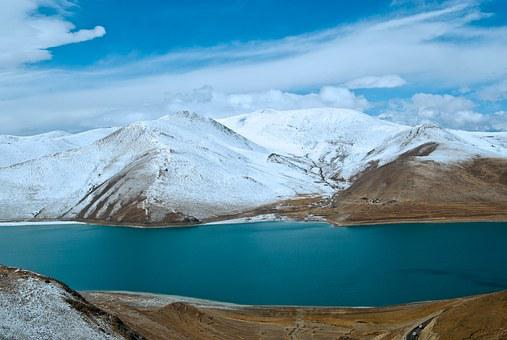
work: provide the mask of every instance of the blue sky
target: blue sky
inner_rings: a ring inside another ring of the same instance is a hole
[[[54,49],[54,57],[49,64],[71,66],[92,64],[102,59],[113,57],[139,57],[156,54],[161,54],[180,49],[196,47],[208,47],[236,41],[241,42],[276,39],[331,28],[343,23],[356,21],[371,16],[386,13],[392,8],[389,1],[368,0],[350,1],[295,0],[288,3],[282,0],[240,0],[194,1],[146,0],[141,2],[132,0],[117,1],[91,0],[81,0],[71,16],[72,22],[79,27],[92,27],[100,24],[107,28],[107,35],[102,38],[79,45],[68,45]]]
[[[446,127],[473,130],[507,130],[507,3],[501,0],[427,1],[420,0],[302,1],[258,0],[178,1],[146,0],[141,2],[130,0],[5,0],[0,5],[0,51],[0,94],[0,133],[26,134],[58,129],[76,131],[95,127],[127,124],[138,119],[152,119],[177,110],[189,109],[214,118],[266,108],[287,109],[327,106],[352,108],[393,121],[411,125],[431,121]]]

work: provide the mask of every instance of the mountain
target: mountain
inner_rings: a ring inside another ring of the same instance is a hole
[[[14,146],[21,153],[27,150],[25,157],[30,159],[0,167],[0,182],[3,188],[0,194],[0,218],[4,220],[49,219],[79,219],[121,223],[158,224],[196,222],[204,218],[238,212],[253,207],[306,193],[323,193],[322,188],[309,177],[284,165],[267,161],[270,152],[214,121],[188,112],[183,112],[152,121],[135,123],[113,131],[104,137],[97,139],[89,136],[101,137],[105,130],[94,131],[70,137],[66,135],[66,140],[81,140],[72,145],[64,142],[54,142],[54,135],[26,137]],[[62,151],[53,153],[59,147]]]
[[[71,134],[61,131],[55,131],[43,134],[32,136],[20,136],[0,135],[0,153],[2,156],[0,159],[0,167],[4,167],[25,161],[38,158],[47,155],[54,154],[71,149],[88,145],[99,139],[100,139],[115,131],[118,128],[106,128],[104,129],[97,129],[75,134]]]
[[[430,160],[446,164],[457,162],[476,157],[507,157],[507,133],[476,133],[443,129],[433,124],[428,124],[412,127],[391,123],[354,110],[325,108],[317,109],[285,111],[265,110],[243,115],[234,116],[220,120],[221,123],[253,141],[280,154],[288,155],[302,164],[307,164],[311,167],[308,171],[322,173],[324,177],[333,187],[341,189],[347,188],[354,180],[360,172],[374,162],[382,165],[395,160],[403,154],[424,144],[435,144],[431,154],[419,159]]]
[[[78,293],[63,283],[35,273],[15,268],[0,266],[0,327],[2,339],[102,339],[106,340],[119,339],[145,339],[126,325],[117,317],[100,309],[87,301]]]
[[[272,213],[301,218],[316,214],[336,223],[365,222],[394,218],[411,206],[417,206],[417,216],[425,216],[453,201],[453,210],[472,202],[465,211],[478,213],[488,205],[500,209],[507,200],[505,164],[507,157],[507,133],[476,133],[444,129],[435,125],[428,124],[412,127],[390,123],[357,111],[343,109],[319,108],[314,109],[283,111],[266,110],[230,117],[217,121],[187,112],[172,114],[156,120],[135,123],[122,128],[98,129],[76,134],[57,132],[28,137],[0,136],[0,150],[4,156],[0,162],[0,220],[62,219],[145,225],[186,224],[212,220]],[[455,194],[437,195],[440,187]]]
[[[334,188],[335,192],[330,199],[290,202],[270,208],[279,214],[294,218],[303,218],[307,216],[320,216],[336,224],[356,224],[388,222],[439,220],[503,219],[507,216],[507,134],[503,132],[469,132],[445,129],[433,124],[424,124],[412,127],[389,123],[356,111],[337,109],[315,109],[278,112],[274,111],[263,111],[222,119],[222,123],[255,142],[284,154],[284,161],[307,166],[305,171],[321,173],[324,181]]]
[[[323,181],[335,189],[347,187],[350,182],[350,178],[359,171],[363,163],[362,158],[386,137],[407,129],[407,127],[380,120],[366,114],[357,111],[345,109],[319,108],[315,109],[282,111],[264,110],[219,120],[221,123],[249,139],[271,150],[278,155],[287,155],[286,161],[304,167],[307,172],[321,175]]]

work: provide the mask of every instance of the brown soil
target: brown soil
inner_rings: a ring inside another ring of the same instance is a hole
[[[420,339],[505,339],[507,335],[507,291],[493,294],[458,299],[380,308],[324,308],[224,306],[216,304],[177,302],[166,304],[145,303],[146,296],[122,293],[91,293],[85,294],[88,300],[118,316],[130,326],[148,339],[375,339],[402,339],[413,329],[425,321],[433,318],[421,333]]]
[[[507,159],[476,159],[461,163],[447,166],[429,161],[416,161],[413,156],[407,156],[380,167],[370,169],[346,190],[336,194],[333,198],[328,219],[338,224],[375,223],[411,221],[494,220],[507,220]]]

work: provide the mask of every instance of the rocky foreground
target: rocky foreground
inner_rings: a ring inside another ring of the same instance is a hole
[[[457,299],[379,308],[310,308],[288,307],[257,307],[218,303],[160,295],[127,293],[92,292],[79,294],[60,282],[34,273],[13,268],[0,267],[0,339],[7,339],[239,339],[464,339],[507,339],[507,291]]]
[[[142,339],[142,337],[123,323],[118,317],[108,313],[85,300],[81,295],[64,284],[55,280],[28,271],[0,266],[0,339]]]

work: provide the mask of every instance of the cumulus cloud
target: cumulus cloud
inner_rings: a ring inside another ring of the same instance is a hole
[[[356,96],[353,92],[346,88],[329,86],[324,86],[317,92],[313,92],[305,94],[299,94],[277,90],[272,90],[256,92],[230,93],[229,94],[214,90],[211,86],[205,86],[188,92],[180,93],[167,93],[167,109],[171,111],[190,110],[217,117],[250,112],[261,109],[276,109],[280,110],[304,108],[325,107],[336,107],[363,110],[368,107],[368,101],[362,96]]]
[[[398,75],[385,75],[383,76],[368,76],[354,79],[349,81],[345,83],[345,86],[351,89],[381,88],[394,88],[402,86],[406,84],[406,81]]]
[[[34,63],[51,58],[51,53],[48,49],[54,47],[90,40],[105,35],[105,29],[100,26],[90,29],[76,30],[72,23],[64,19],[63,15],[68,7],[73,5],[67,0],[1,0],[0,5],[0,70],[17,67],[26,63]],[[44,15],[36,12],[42,6],[56,10],[55,15]]]
[[[409,125],[414,125],[428,122],[432,122],[444,127],[450,128],[470,130],[503,130],[507,125],[507,116],[502,112],[498,112],[494,114],[485,114],[475,111],[475,104],[469,99],[463,97],[448,95],[441,95],[422,93],[414,94],[409,100],[394,100],[390,102],[389,109],[385,112],[379,115],[380,118]]]

